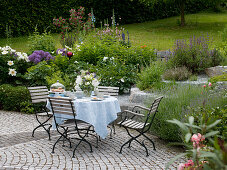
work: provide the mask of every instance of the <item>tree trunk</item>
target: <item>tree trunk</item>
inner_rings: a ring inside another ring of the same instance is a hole
[[[184,12],[185,6],[185,0],[181,0],[180,4],[180,8],[181,22],[181,26],[185,26],[185,16]]]

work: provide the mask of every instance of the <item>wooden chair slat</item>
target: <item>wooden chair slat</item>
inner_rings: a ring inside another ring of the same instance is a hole
[[[48,92],[48,89],[36,89],[34,90],[29,90],[29,92],[33,94],[34,93]]]
[[[39,96],[31,96],[32,101],[33,100],[38,99],[43,99],[47,100],[48,95],[43,95]]]
[[[45,86],[37,86],[35,87],[28,87],[28,90],[41,89],[47,89],[47,87]]]
[[[45,103],[47,99],[45,98],[41,99],[36,99],[32,100],[33,105],[34,104],[44,102]]]
[[[48,97],[49,93],[50,92],[43,92],[39,93],[30,93],[31,96],[38,96],[47,95]]]

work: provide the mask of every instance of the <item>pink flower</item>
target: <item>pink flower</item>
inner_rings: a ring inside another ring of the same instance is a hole
[[[213,84],[209,82],[208,86],[210,86],[211,88],[212,85]]]
[[[206,88],[206,85],[203,85],[204,88]]]
[[[185,166],[183,163],[180,163],[177,168],[177,170],[184,170]]]
[[[198,134],[194,134],[191,138],[192,143],[193,141],[193,146],[194,148],[198,148],[203,147],[202,143],[199,143],[205,140],[205,137],[199,133]]]

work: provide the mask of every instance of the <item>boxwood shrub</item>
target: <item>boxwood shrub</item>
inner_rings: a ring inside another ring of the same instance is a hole
[[[22,103],[31,101],[30,100],[30,96],[29,92],[26,87],[22,86],[13,86],[8,84],[4,84],[0,86],[0,109],[14,111],[21,111],[22,107],[23,109],[23,105]]]

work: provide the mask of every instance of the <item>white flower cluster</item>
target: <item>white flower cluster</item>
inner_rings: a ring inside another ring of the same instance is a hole
[[[97,87],[100,83],[96,77],[95,79],[95,75],[94,73],[90,73],[87,71],[81,70],[81,75],[78,75],[76,79],[75,86],[76,91],[77,90],[79,86],[82,90],[92,89],[93,90],[97,88]]]
[[[26,60],[24,61],[29,62],[28,55],[26,53],[16,52],[17,51],[13,49],[9,46],[4,46],[6,47],[0,47],[0,54],[5,55],[15,53],[15,57],[16,56],[18,60]]]
[[[108,57],[104,57],[103,60],[105,63],[107,59],[110,59]],[[114,57],[111,57],[110,60],[114,60]]]

